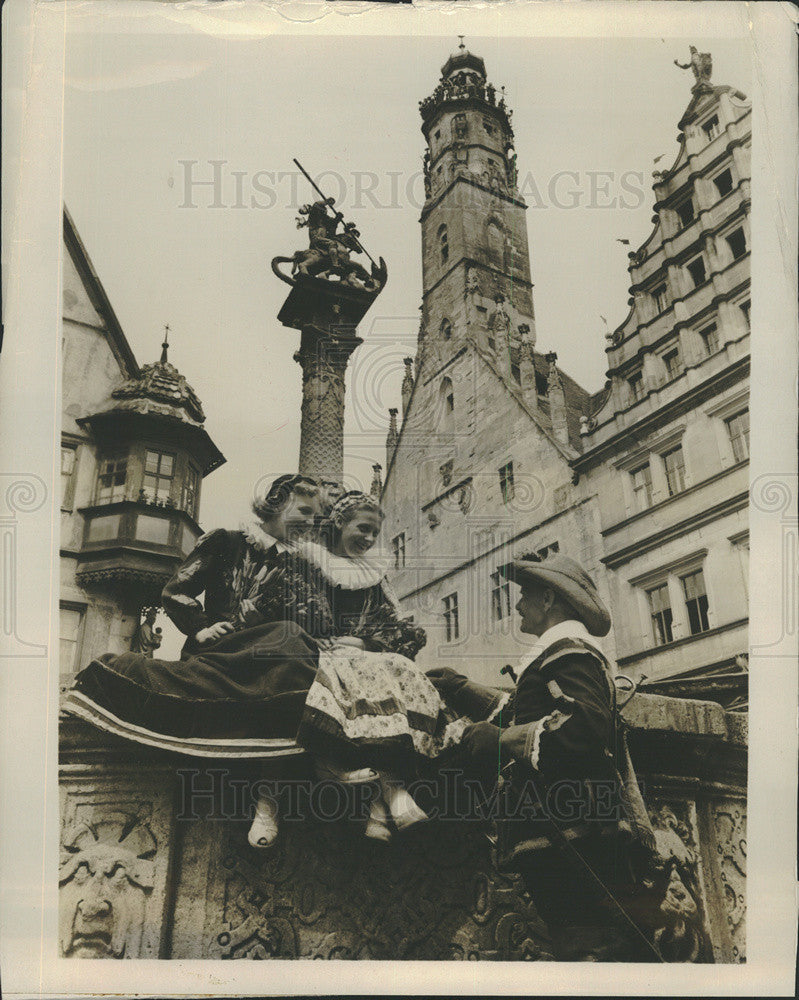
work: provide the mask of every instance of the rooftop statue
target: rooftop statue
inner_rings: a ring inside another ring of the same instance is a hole
[[[678,60],[674,59],[674,64],[682,69],[692,69],[697,84],[702,83],[709,83],[712,73],[712,55],[709,53],[699,53],[694,45],[690,46],[691,57],[689,62],[685,64],[681,64]]]

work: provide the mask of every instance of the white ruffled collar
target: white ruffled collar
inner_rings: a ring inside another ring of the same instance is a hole
[[[351,558],[337,555],[315,542],[305,540],[298,543],[297,549],[304,558],[320,570],[329,582],[346,590],[359,590],[374,586],[380,583],[384,577],[388,568],[388,562],[378,557],[365,557]]]
[[[523,654],[518,663],[518,674],[519,678],[546,649],[563,639],[579,639],[596,650],[606,662],[609,662],[597,637],[590,634],[584,623],[578,620],[565,620],[545,630],[535,643]]]

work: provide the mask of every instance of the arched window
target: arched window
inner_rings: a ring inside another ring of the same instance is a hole
[[[447,226],[444,224],[439,227],[438,233],[438,237],[440,253],[440,259],[442,265],[446,263],[448,259],[449,253]]]
[[[447,318],[444,318],[441,323],[440,328],[440,335],[443,340],[450,340],[452,335],[452,326],[450,322]]]
[[[448,377],[444,377],[441,382],[439,393],[440,397],[442,418],[441,421],[443,426],[447,426],[451,422],[454,412],[454,392],[452,380]]]
[[[489,257],[493,263],[502,265],[504,261],[505,235],[503,225],[496,219],[491,219],[486,228],[486,247]]]

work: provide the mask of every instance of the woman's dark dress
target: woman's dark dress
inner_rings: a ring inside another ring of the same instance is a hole
[[[218,530],[205,534],[163,590],[163,607],[176,626],[188,636],[179,661],[152,659],[137,653],[104,654],[78,674],[63,707],[102,729],[151,745],[197,755],[220,756],[264,756],[284,748],[296,735],[307,693],[318,669],[318,645],[313,637],[332,634],[331,613],[320,593],[316,571],[256,528],[249,532]],[[235,631],[199,648],[193,638],[198,630],[220,621],[231,621]],[[196,598],[204,592],[204,607]]]

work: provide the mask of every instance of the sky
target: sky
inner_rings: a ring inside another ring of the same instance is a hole
[[[315,198],[291,162],[296,156],[359,229],[366,249],[387,259],[389,281],[359,328],[365,342],[349,364],[345,426],[345,478],[349,487],[369,488],[372,461],[384,462],[387,408],[399,405],[404,356],[414,352],[421,299],[420,225],[423,150],[417,102],[434,90],[444,61],[458,46],[456,34],[428,36],[247,37],[176,28],[165,19],[163,33],[125,17],[118,4],[111,20],[67,19],[64,109],[64,199],[140,365],[158,359],[165,323],[170,325],[170,357],[204,402],[207,428],[228,461],[204,481],[200,516],[203,528],[235,527],[248,518],[252,491],[273,475],[297,468],[302,373],[293,358],[300,336],[275,318],[289,289],[271,274],[270,260],[307,245],[307,234],[296,228],[297,207]],[[469,49],[484,58],[490,82],[507,88],[527,215],[539,350],[557,350],[561,367],[591,392],[601,388],[605,377],[605,318],[611,330],[628,314],[627,253],[646,239],[652,228],[652,170],[668,168],[678,155],[677,123],[691,96],[692,74],[672,64],[689,60],[689,41],[714,56],[713,80],[749,93],[750,68],[745,44],[734,39],[595,39],[479,37],[457,22]]]

